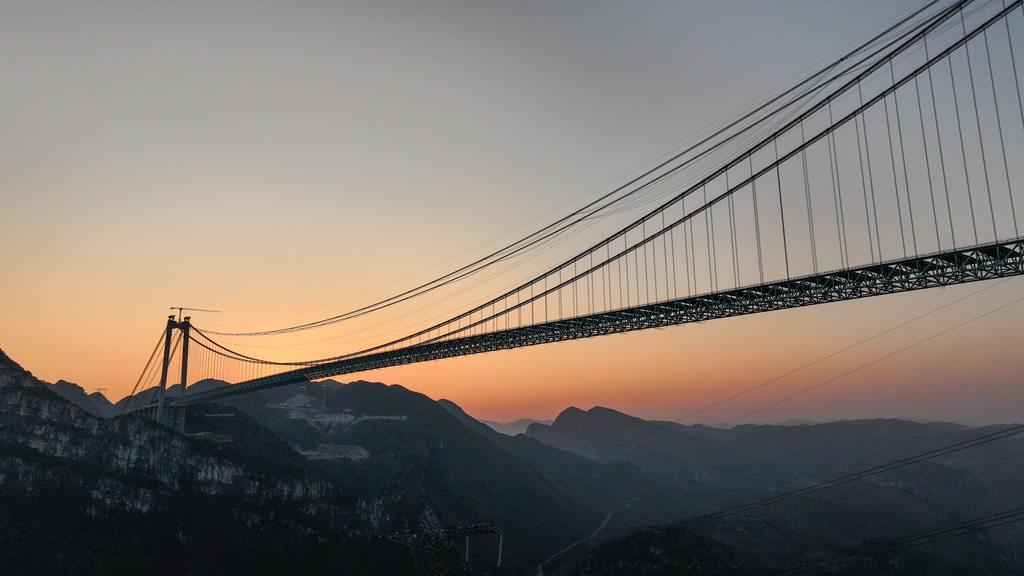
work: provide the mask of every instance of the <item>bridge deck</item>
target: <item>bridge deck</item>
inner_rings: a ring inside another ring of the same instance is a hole
[[[364,355],[286,372],[174,399],[171,404],[181,406],[286,385],[351,373],[446,358],[694,322],[866,297],[1024,274],[1024,240],[1012,240],[982,245],[839,271],[825,273],[597,314],[576,317],[484,334],[453,338]]]

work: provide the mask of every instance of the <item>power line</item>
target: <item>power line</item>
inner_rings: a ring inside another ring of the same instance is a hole
[[[1019,434],[1024,432],[1024,425],[1017,425],[1009,428],[916,455],[819,483],[797,490],[714,513],[697,517],[673,524],[679,526],[703,523],[747,512],[845,484],[879,474],[908,466]]]
[[[897,469],[1015,435],[1024,432],[1024,424],[1009,428],[901,459],[796,490],[728,509],[675,523],[670,526],[683,526],[707,522],[757,509],[889,471]],[[900,349],[883,357],[862,365],[834,378],[818,384],[732,421],[728,424],[733,424],[750,416],[878,362],[1024,300],[1020,298]],[[857,346],[994,287],[993,285],[946,304],[883,332],[773,379],[710,406],[715,406]],[[629,462],[634,463],[668,452],[708,434],[710,431],[688,438],[684,441],[645,455]],[[598,453],[604,453],[633,442],[642,437],[668,427],[667,424],[645,432]],[[615,473],[616,469],[604,473],[605,475]],[[689,414],[676,421],[688,418]],[[705,408],[691,414],[702,412]],[[585,554],[582,550],[577,556]]]
[[[987,529],[1024,521],[1024,507],[1021,507],[963,522],[946,527],[918,533],[885,543],[835,556],[814,559],[779,571],[771,572],[772,575],[787,575],[805,573],[809,571],[835,567],[859,559],[864,559],[965,535]]]
[[[1011,427],[908,457],[792,491],[716,512],[669,524],[665,527],[687,528],[694,525],[707,523],[771,506],[790,500],[908,466],[1024,433],[1024,425],[1016,425]],[[962,526],[956,526],[926,533],[913,535],[882,546],[877,554],[886,552],[889,546],[912,542],[930,535],[934,532],[949,538],[960,534],[951,534]],[[972,526],[983,523],[991,522],[991,516],[968,523]],[[588,551],[582,550],[572,555],[578,557],[586,555]],[[1011,511],[1012,514],[1024,514],[1024,508]],[[804,570],[808,565],[802,564],[793,570]],[[850,560],[848,555],[844,557],[840,563]],[[817,567],[819,561],[815,560],[812,567]]]

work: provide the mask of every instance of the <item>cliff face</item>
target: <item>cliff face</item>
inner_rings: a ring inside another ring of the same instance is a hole
[[[140,417],[99,418],[60,397],[0,352],[0,510],[0,566],[10,573],[87,574],[131,573],[131,566],[141,564],[147,572],[187,574],[228,573],[270,574],[293,564],[296,555],[307,568],[338,562],[343,551],[375,549],[380,531],[393,530],[387,509],[343,491],[331,478],[253,423],[251,433],[258,440],[245,446],[219,445],[206,440],[186,437]],[[259,450],[260,458],[254,458],[244,450]],[[346,561],[359,574],[359,562]],[[382,565],[376,564],[388,574],[388,560]]]
[[[381,537],[393,532],[492,522],[506,532],[505,569],[508,573],[532,572],[534,565],[592,529],[602,519],[547,479],[459,421],[430,399],[401,388],[369,383],[339,384],[320,393],[317,402],[245,397],[239,401],[250,413],[230,404],[189,406],[185,428],[198,434],[185,436],[140,417],[102,418],[71,402],[3,356],[0,360],[0,511],[0,557],[0,564],[17,573],[111,574],[129,557],[148,572],[186,574],[276,574],[295,571],[297,557],[307,574],[415,574],[424,557]],[[56,517],[70,521],[53,527]]]
[[[158,499],[185,489],[209,495],[236,493],[259,501],[272,500],[294,501],[324,498],[332,488],[328,482],[315,476],[278,478],[271,471],[259,470],[220,454],[214,448],[174,433],[147,420],[138,418],[101,419],[60,398],[28,374],[6,365],[0,366],[0,444],[6,454],[1,460],[4,470],[31,486],[33,476],[52,473],[51,468],[76,469],[78,482],[92,482],[87,488],[92,497],[92,514],[102,514],[116,508],[148,512]]]
[[[497,525],[505,534],[503,570],[535,572],[536,565],[574,541],[587,536],[601,522],[604,512],[597,512],[531,466],[507,452],[477,430],[456,418],[442,404],[400,386],[363,382],[316,387],[315,395],[299,385],[279,388],[264,394],[241,396],[231,403],[304,452],[343,485],[365,496],[367,503],[359,509],[379,526],[400,526],[393,531],[484,523]],[[234,418],[212,418],[203,423],[211,433],[223,433]]]

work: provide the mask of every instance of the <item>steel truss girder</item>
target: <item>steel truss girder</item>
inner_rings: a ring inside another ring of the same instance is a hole
[[[244,382],[214,390],[184,396],[171,401],[175,405],[185,405],[300,382],[406,364],[625,332],[854,299],[1019,275],[1024,275],[1024,240],[1016,239],[837,271],[640,306],[476,335],[457,337],[354,357]]]

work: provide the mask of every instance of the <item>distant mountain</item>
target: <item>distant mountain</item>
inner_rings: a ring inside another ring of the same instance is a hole
[[[340,567],[351,574],[405,574],[416,570],[400,546],[380,540],[378,527],[391,530],[402,526],[378,524],[391,513],[383,502],[348,491],[325,472],[239,412],[230,419],[235,442],[225,444],[183,436],[147,420],[134,417],[100,419],[59,396],[0,352],[0,539],[0,571],[6,574],[118,574],[195,575],[308,573],[335,574]],[[203,419],[202,405],[191,416]],[[222,414],[226,408],[211,406]]]
[[[847,558],[853,561],[809,573],[850,574],[1023,574],[1024,525],[1017,523],[907,550],[882,548],[914,533],[946,529],[971,518],[1024,507],[1024,439],[1007,438],[813,493],[727,514],[720,512],[1005,429],[889,420],[869,420],[786,426],[748,425],[729,429],[645,420],[605,408],[567,409],[551,423],[530,423],[525,434],[507,436],[472,418],[451,401],[436,401],[401,387],[361,381],[347,384],[330,381],[287,386],[190,407],[186,419],[187,437],[137,417],[99,418],[57,396],[4,356],[0,358],[0,572],[35,574],[118,574],[117,556],[131,556],[123,571],[187,574],[275,574],[289,571],[310,574],[414,574],[430,567],[425,555],[379,537],[394,532],[489,522],[505,532],[503,574],[585,574],[759,574],[790,570],[814,559]],[[494,567],[475,564],[454,573],[481,573]],[[204,380],[189,389],[208,389],[225,383]],[[497,543],[481,544],[489,558]],[[151,401],[153,389],[133,400]]]
[[[355,492],[376,498],[414,525],[416,521],[432,526],[492,523],[505,533],[506,569],[527,571],[550,555],[592,530],[600,521],[603,509],[595,509],[526,463],[495,444],[491,435],[498,435],[478,422],[471,428],[450,413],[440,403],[396,385],[358,381],[344,385],[333,382],[286,386],[273,390],[273,394],[252,394],[227,399],[221,403],[239,408],[269,428]],[[204,432],[220,433],[213,418]]]
[[[843,421],[812,425],[779,426],[771,425],[743,425],[728,429],[638,419],[607,408],[597,407],[587,411],[571,408],[563,411],[551,425],[534,424],[527,429],[527,437],[602,462],[630,462],[653,474],[681,478],[724,488],[770,491],[785,490],[842,475],[852,470],[865,469],[978,437],[1001,427],[972,428],[952,423],[922,423],[891,419]],[[991,445],[970,453],[983,455],[984,465],[1020,461],[1022,444],[1011,441]],[[950,459],[946,464],[949,474],[957,475],[962,467]]]
[[[95,392],[91,394],[87,394],[79,385],[63,380],[50,385],[50,389],[66,399],[96,416],[107,418],[113,417],[116,413],[114,405],[100,392]]]
[[[600,533],[602,537],[614,536],[640,526],[664,523],[713,511],[754,497],[751,493],[726,490],[693,482],[679,482],[675,479],[652,474],[631,463],[621,462],[601,462],[548,445],[523,435],[512,437],[500,433],[471,417],[450,401],[443,400],[438,402],[460,420],[489,438],[505,451],[529,464],[540,473],[550,478],[591,508],[603,511],[607,515]]]
[[[700,574],[735,576],[774,574],[826,574],[840,576],[887,575],[895,574],[956,576],[966,574],[1018,576],[1024,573],[1024,568],[1015,553],[983,532],[933,541],[925,537],[908,541],[907,535],[948,535],[964,518],[945,512],[901,489],[864,482],[859,482],[704,522],[686,522],[664,527],[643,529],[568,556],[557,573],[564,576],[610,576]]]
[[[63,380],[51,384],[47,384],[49,388],[64,398],[94,415],[106,418],[110,418],[121,415],[127,408],[151,404],[156,401],[158,389],[155,387],[144,390],[133,396],[126,397],[113,404],[99,391],[87,395],[82,386]],[[197,393],[228,385],[227,382],[211,379],[205,379],[188,386],[188,393]],[[168,386],[166,393],[169,398],[177,397],[182,395],[182,387],[178,384]]]
[[[496,446],[489,436],[501,436],[478,422],[473,429],[456,419],[437,402],[401,387],[362,381],[345,384],[330,380],[312,383],[297,384],[225,399],[216,404],[242,412],[273,432],[346,489],[376,503],[382,514],[376,524],[381,532],[483,523],[493,524],[505,532],[504,566],[507,573],[532,572],[533,566],[598,525],[603,510],[595,510],[526,463]],[[237,445],[240,436],[231,429],[236,419],[222,409],[188,409],[187,432],[210,438],[232,437]],[[188,387],[190,393],[224,386],[225,382],[205,380]],[[154,398],[155,390],[150,389],[125,402],[148,405]],[[180,386],[167,389],[170,397],[181,395]]]
[[[739,501],[754,502],[776,495],[975,439],[1007,426],[976,428],[947,423],[920,423],[901,420],[867,420],[791,426],[747,425],[724,429],[645,421],[601,407],[586,411],[570,407],[549,426],[531,425],[526,436],[601,462],[631,463],[658,477],[677,480],[686,492],[695,484],[713,487],[719,498],[730,494]],[[795,550],[823,530],[851,531],[874,525],[869,535],[858,531],[863,541],[892,538],[887,528],[899,524],[903,534],[915,529],[927,530],[926,516],[937,511],[948,525],[958,518],[971,518],[1024,507],[1024,442],[1018,435],[869,477],[859,493],[871,495],[858,503],[856,509],[873,510],[871,499],[889,500],[892,508],[906,512],[905,522],[870,523],[847,511],[841,520],[835,516],[850,497],[850,488],[837,488],[785,506],[773,505],[771,514],[792,515],[789,519],[772,521],[778,542],[796,538]],[[992,574],[1018,574],[999,563],[1005,558],[1024,557],[1024,525],[1012,524],[991,533],[992,548],[976,552],[981,566],[1003,566]],[[728,541],[755,573],[763,568],[746,554],[757,547],[758,538],[768,537],[767,528],[748,520],[730,519],[730,526],[751,538]],[[841,543],[859,541],[839,535],[834,542],[824,543],[820,553],[840,553]],[[722,532],[724,524],[717,522],[698,530],[701,534]],[[598,570],[592,566],[581,574],[630,573]],[[956,570],[932,572],[925,570],[920,573],[962,574]],[[648,546],[638,537],[636,551]],[[942,565],[940,553],[932,566]],[[794,560],[801,555],[795,551],[789,558]],[[798,538],[797,527],[807,534]],[[816,510],[808,501],[818,502]]]
[[[722,488],[746,490],[774,489],[779,484],[770,465],[753,477],[738,468],[735,455],[730,450],[723,450],[718,438],[729,430],[700,426],[686,426],[670,422],[648,421],[602,407],[596,407],[586,411],[572,407],[562,412],[551,425],[533,424],[527,429],[527,436],[549,445],[602,462],[630,462],[651,473],[668,477],[681,478]]]
[[[115,416],[120,415],[132,409],[157,403],[158,388],[154,386],[130,396],[126,396],[114,404],[112,412]],[[228,383],[220,380],[210,379],[203,379],[187,387],[187,393],[196,393],[210,390],[228,385]],[[180,384],[168,385],[165,393],[167,398],[181,397],[184,393]]]
[[[554,420],[544,420],[540,421],[531,419],[520,419],[513,422],[507,423],[502,423],[485,420],[480,421],[500,433],[510,436],[514,436],[525,433],[529,425],[536,423],[550,425]]]

